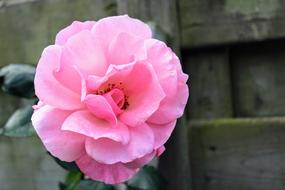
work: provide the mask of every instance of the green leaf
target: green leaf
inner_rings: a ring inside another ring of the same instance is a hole
[[[6,136],[17,137],[21,137],[32,136],[35,132],[33,127],[31,123],[31,117],[33,113],[33,109],[31,105],[28,105],[17,110],[12,114],[2,129],[1,134]]]
[[[10,65],[3,67],[0,71],[0,83],[2,87],[2,90],[7,93],[13,95],[26,98],[30,98],[35,97],[34,86],[35,67],[25,64],[10,64]]]
[[[82,180],[77,187],[76,190],[115,190],[114,186],[105,184],[104,183],[90,180]]]
[[[67,190],[67,185],[62,182],[59,182],[59,190]]]
[[[73,172],[68,172],[65,178],[65,182],[63,184],[62,182],[59,184],[60,190],[76,190],[76,188],[80,182],[80,181],[82,178],[82,174],[81,172],[77,172],[71,171]]]
[[[127,183],[128,186],[134,188],[141,190],[163,190],[166,188],[165,185],[166,184],[165,181],[155,168],[151,166],[143,166],[145,167],[141,168],[137,175],[135,176],[130,180]]]
[[[58,164],[63,168],[68,171],[79,172],[80,170],[78,167],[75,162],[66,162],[59,159],[55,157],[50,153],[48,151],[48,153],[56,162]]]

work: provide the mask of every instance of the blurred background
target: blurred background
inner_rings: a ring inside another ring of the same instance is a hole
[[[285,0],[125,0],[0,0],[0,67],[12,63],[25,63],[35,65],[44,47],[53,43],[57,32],[75,20],[96,20],[111,15],[128,14],[133,17],[156,23],[166,35],[167,42],[181,58],[184,71],[189,74],[190,97],[185,115],[180,121],[167,146],[167,150],[159,160],[159,170],[168,181],[168,189],[194,190],[285,190],[285,119],[281,116],[285,116]],[[58,166],[46,153],[42,145],[37,138],[14,138],[0,136],[0,190],[57,190],[59,180],[64,180],[65,171]],[[0,126],[4,126],[6,121],[16,108],[26,103],[26,101],[0,93]]]

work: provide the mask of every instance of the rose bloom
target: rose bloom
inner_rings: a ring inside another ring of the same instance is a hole
[[[36,94],[40,101],[34,108],[35,110],[32,119],[33,126],[48,151],[54,156],[64,161],[70,162],[75,161],[82,172],[92,179],[110,184],[114,184],[126,181],[136,174],[141,167],[163,152],[165,143],[170,136],[175,126],[177,118],[182,115],[188,98],[188,88],[186,84],[188,76],[182,72],[179,60],[169,47],[159,40],[153,39],[150,28],[142,22],[124,15],[104,18],[96,22],[92,21],[80,22],[76,21],[59,32],[56,37],[55,44],[44,49],[36,69],[35,82],[35,88]]]

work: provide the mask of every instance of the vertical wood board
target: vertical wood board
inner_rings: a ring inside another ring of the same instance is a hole
[[[212,118],[231,117],[233,114],[231,87],[231,81],[228,51],[226,48],[218,48],[214,49],[211,49],[195,51],[186,51],[183,54],[183,60],[187,73],[189,73],[189,78],[190,94],[187,111],[188,111],[189,118]]]
[[[285,40],[279,41],[244,45],[231,49],[231,56],[233,80],[232,82],[235,96],[234,99],[236,112],[236,116],[241,117],[264,116],[280,116],[285,115],[285,72],[285,45],[284,47]]]
[[[285,157],[285,142],[284,138],[285,132],[285,118],[265,118],[263,119],[225,119],[205,121],[190,121],[189,130],[191,161],[194,189],[199,190],[282,190],[285,188],[285,165],[284,161]]]

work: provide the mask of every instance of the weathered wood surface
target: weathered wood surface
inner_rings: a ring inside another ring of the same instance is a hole
[[[280,116],[285,115],[285,85],[284,87],[285,81],[285,51],[284,40],[282,41],[264,43],[260,43],[237,47],[232,49],[231,52],[232,67],[233,79],[232,83],[235,96],[234,99],[236,116],[242,117],[257,116]]]
[[[15,4],[0,7],[0,65],[4,65],[10,63],[36,63],[44,47],[54,42],[55,36],[58,31],[75,20],[95,20],[110,15],[116,14],[116,7],[115,0],[38,0],[36,1]]]
[[[188,106],[188,111],[187,115],[192,119],[203,118],[217,118],[232,117],[233,115],[231,78],[229,58],[228,52],[227,48],[218,48],[214,49],[192,51],[188,51],[183,53],[183,62],[186,70],[189,75],[190,90],[190,94]]]
[[[0,129],[2,125],[3,126],[9,117],[15,110],[16,106],[18,106],[20,104],[20,100],[18,98],[10,96],[1,92],[0,93]]]
[[[138,18],[144,21],[154,21],[165,33],[168,39],[168,45],[175,49],[176,53],[180,55],[180,37],[178,15],[177,9],[176,0],[117,0],[118,10],[118,14],[127,14],[133,17]]]
[[[191,47],[191,48],[204,46],[224,44],[249,41],[258,41],[268,39],[273,39],[285,37],[285,0],[224,0],[220,1],[198,0],[179,0],[180,10],[182,47]]]
[[[190,149],[191,153],[193,182],[195,190],[285,190],[285,178],[284,174],[285,170],[285,148],[284,150],[285,142],[284,138],[285,134],[285,118],[267,118],[259,119],[225,119],[205,121],[190,121],[189,129]]]
[[[37,139],[29,138],[20,138],[14,139],[6,137],[0,137],[0,179],[0,190],[21,190],[19,189],[27,190],[58,190],[58,184],[60,180],[63,181],[64,179],[65,171],[58,166],[51,157],[47,154],[42,145]]]
[[[117,0],[118,4],[118,14],[128,14],[134,17],[139,18],[145,21],[154,21],[166,34],[168,38],[168,45],[172,47],[176,51],[177,55],[180,55],[180,35],[179,31],[178,22],[177,1],[175,0]],[[183,190],[190,190],[191,188],[190,169],[189,160],[187,148],[187,135],[185,125],[183,124],[184,120],[180,120],[177,125],[173,133],[171,138],[168,142],[166,146],[167,150],[160,158],[159,163],[159,169],[160,171],[167,181],[167,189],[170,190],[176,189]]]

